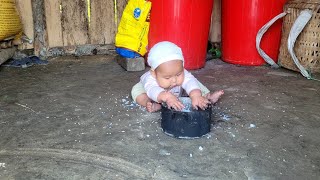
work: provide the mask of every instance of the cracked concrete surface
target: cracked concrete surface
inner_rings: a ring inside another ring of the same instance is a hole
[[[0,179],[238,179],[318,179],[320,175],[320,82],[307,80],[298,73],[282,69],[272,69],[266,66],[256,67],[246,67],[227,64],[219,60],[208,61],[204,69],[192,71],[195,76],[211,90],[224,89],[225,95],[213,108],[213,115],[211,132],[202,138],[191,140],[175,139],[164,134],[160,127],[160,113],[149,113],[134,103],[130,97],[130,89],[144,72],[127,72],[115,62],[115,56],[69,57],[60,57],[49,60],[49,66],[33,66],[25,69],[0,67]]]

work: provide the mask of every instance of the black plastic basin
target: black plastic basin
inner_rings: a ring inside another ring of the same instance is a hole
[[[198,138],[210,132],[210,129],[212,109],[211,106],[204,110],[194,110],[191,106],[191,102],[190,98],[186,97],[180,97],[179,99],[186,107],[181,111],[177,111],[166,107],[165,103],[162,107],[161,112],[162,119],[161,120],[161,126],[163,130],[167,135],[172,136],[178,138],[190,139],[194,138]]]

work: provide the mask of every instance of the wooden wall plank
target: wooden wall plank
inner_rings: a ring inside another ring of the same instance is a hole
[[[41,57],[72,54],[76,55],[93,54],[99,54],[108,53],[109,48],[114,49],[114,40],[118,24],[119,24],[123,11],[128,1],[128,0],[47,0],[32,0],[34,30],[35,38],[35,54]],[[87,2],[90,2],[91,11],[91,20],[89,26]],[[114,14],[115,10],[115,1],[116,1],[117,16]]]
[[[23,31],[26,36],[31,40],[34,41],[34,27],[33,20],[32,5],[31,0],[16,0],[16,3],[17,9],[20,15],[21,22],[23,25]],[[33,47],[33,42],[32,44],[26,43],[24,43],[18,48],[23,49],[32,49]]]
[[[211,20],[211,26],[210,30],[209,41],[216,43],[217,42],[221,42],[221,0],[214,0],[213,9]]]
[[[90,43],[93,44],[114,44],[114,39],[116,31],[115,19],[114,12],[114,1],[112,0],[91,0],[91,18],[90,22],[89,31]]]
[[[61,0],[44,0],[45,9],[46,21],[47,30],[48,36],[48,46],[51,47],[56,47],[63,46],[62,27],[61,19],[61,15],[60,10]]]
[[[89,27],[88,26],[87,9],[87,5],[86,0],[63,0],[62,3],[62,22],[63,38],[64,46],[82,45],[90,43],[89,42],[88,31]]]

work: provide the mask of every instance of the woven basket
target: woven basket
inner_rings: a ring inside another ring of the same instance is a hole
[[[280,50],[278,60],[278,64],[283,67],[291,70],[298,71],[299,70],[292,59],[288,51],[288,36],[290,32],[292,26],[302,10],[308,9],[312,11],[313,14],[312,17],[301,33],[297,39],[294,47],[294,51],[301,65],[308,71],[312,73],[320,72],[320,0],[290,0],[284,7],[284,11],[288,13],[283,20],[282,34]]]

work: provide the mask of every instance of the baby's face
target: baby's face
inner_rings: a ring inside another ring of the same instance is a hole
[[[183,62],[180,60],[173,60],[164,63],[158,66],[154,72],[155,72],[155,76],[159,86],[165,89],[170,89],[176,86],[181,86],[184,80],[184,73]]]

